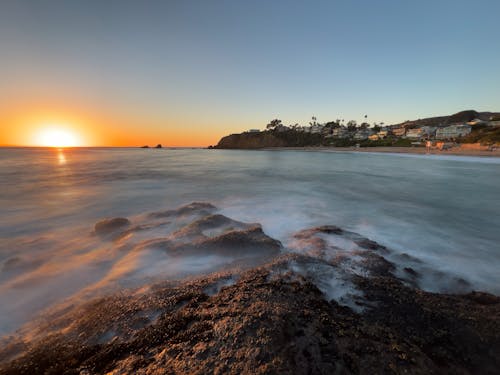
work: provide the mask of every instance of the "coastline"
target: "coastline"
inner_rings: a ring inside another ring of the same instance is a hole
[[[487,157],[500,157],[500,149],[492,151],[455,148],[447,150],[432,149],[428,153],[425,147],[366,147],[362,148],[350,147],[333,147],[319,146],[315,147],[311,146],[305,147],[271,147],[258,149],[265,151],[311,151],[334,152],[345,152],[394,153],[429,155],[445,155],[464,156]]]

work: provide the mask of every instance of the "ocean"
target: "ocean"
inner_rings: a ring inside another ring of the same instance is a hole
[[[72,298],[84,300],[93,296],[156,281],[206,273],[225,266],[224,259],[212,256],[187,258],[174,265],[163,262],[157,254],[128,255],[134,244],[121,241],[102,241],[93,234],[94,224],[103,218],[127,217],[134,223],[143,223],[147,213],[175,208],[194,202],[207,202],[217,207],[220,213],[238,221],[261,224],[265,233],[283,243],[285,252],[294,232],[317,225],[334,225],[369,238],[389,248],[396,254],[408,254],[436,272],[421,281],[421,289],[439,292],[460,292],[435,275],[446,274],[465,281],[468,290],[480,290],[500,294],[500,158],[341,152],[255,151],[189,149],[86,148],[62,149],[34,148],[0,148],[0,336],[11,333],[45,309]],[[164,236],[162,226],[147,228],[137,241]]]

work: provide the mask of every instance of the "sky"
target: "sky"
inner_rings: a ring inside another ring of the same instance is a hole
[[[340,119],[361,121],[366,114],[369,121],[389,124],[425,117],[451,114],[461,110],[500,111],[500,1],[427,0],[261,1],[167,1],[88,0],[84,1],[1,0],[0,8],[0,145],[37,145],[40,133],[49,127],[61,128],[77,135],[81,146],[133,146],[162,143],[167,146],[205,146],[217,143],[220,137],[254,128],[263,129],[272,118],[279,118],[286,124],[307,124],[313,115],[321,122]]]

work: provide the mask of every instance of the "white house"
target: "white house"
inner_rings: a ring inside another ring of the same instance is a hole
[[[313,124],[310,128],[310,133],[315,134],[321,133],[323,129],[323,126],[318,124],[314,125]]]
[[[387,137],[389,133],[388,130],[380,130],[377,134],[377,136],[380,138],[378,139],[382,139]]]
[[[404,127],[398,127],[396,128],[392,128],[392,133],[396,136],[402,137],[403,136],[406,134],[406,128]]]
[[[348,132],[346,128],[344,127],[337,127],[332,130],[332,136],[336,138],[347,138],[348,136]]]
[[[423,126],[419,128],[415,128],[407,130],[406,135],[405,137],[411,139],[421,139],[421,138],[433,136],[436,128],[434,127],[427,126]]]
[[[408,129],[406,132],[405,137],[411,139],[419,139],[421,138],[423,133],[421,128],[414,128],[412,129]]]
[[[366,129],[361,129],[356,132],[353,137],[354,140],[366,140],[372,133],[370,130]]]
[[[453,125],[446,127],[437,129],[436,132],[436,139],[451,139],[461,137],[467,135],[471,132],[471,126],[469,125],[464,124],[460,125]]]

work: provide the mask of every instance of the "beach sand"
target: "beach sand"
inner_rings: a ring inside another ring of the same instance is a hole
[[[281,150],[314,151],[337,152],[359,152],[396,153],[419,154],[444,155],[476,156],[485,157],[500,157],[500,148],[493,151],[464,149],[456,147],[446,150],[431,149],[428,153],[425,147],[363,147],[359,148],[353,147],[331,147],[319,146],[317,147],[285,147],[265,148],[260,150]]]

